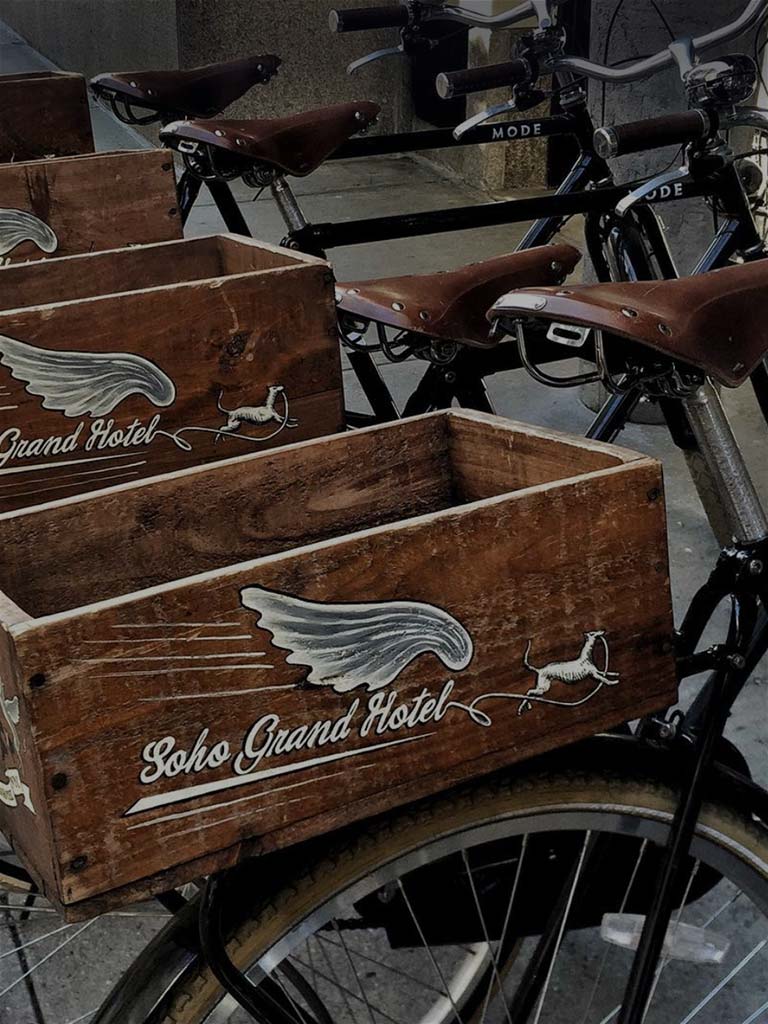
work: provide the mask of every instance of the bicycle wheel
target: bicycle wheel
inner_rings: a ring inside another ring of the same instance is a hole
[[[308,1024],[328,1018],[373,1023],[447,1019],[461,1023],[470,1020],[516,1024],[515,1008],[547,920],[555,943],[530,1012],[519,1019],[552,1024],[607,1024],[616,1017],[632,956],[631,948],[619,948],[648,904],[656,876],[656,864],[675,804],[671,788],[651,779],[596,772],[537,774],[505,777],[467,787],[360,830],[311,865],[295,861],[296,877],[249,911],[230,941],[230,954],[257,985],[279,984],[287,1019]],[[668,953],[661,963],[645,1024],[711,1024],[725,1020],[757,1024],[768,1011],[768,837],[761,823],[714,801],[705,806],[681,883]],[[162,1024],[239,1024],[249,1019],[227,998],[208,969],[199,965],[175,985]],[[514,936],[515,952],[490,973],[470,972],[470,984],[459,992],[455,984],[477,939],[490,954]],[[468,991],[474,996],[472,1008],[461,1005]]]

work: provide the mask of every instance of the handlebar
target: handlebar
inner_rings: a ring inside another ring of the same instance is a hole
[[[627,83],[642,80],[677,63],[678,39],[667,48],[652,56],[621,68],[611,68],[585,59],[566,56],[554,59],[550,66],[553,71],[567,70],[600,81],[615,83]],[[699,54],[736,38],[755,26],[768,12],[768,0],[750,0],[742,14],[732,22],[703,35],[690,40],[690,50],[695,54]]]
[[[345,9],[332,9],[329,14],[329,27],[331,32],[339,33],[374,30],[383,28],[396,27],[400,28],[408,25],[410,18],[408,8],[402,4],[394,4],[389,6]]]
[[[518,58],[506,62],[451,72],[443,72],[438,75],[435,82],[436,91],[441,98],[448,99],[495,88],[514,85],[534,80],[539,73],[529,60]]]
[[[671,145],[681,145],[704,139],[718,128],[716,117],[698,109],[686,112],[601,128],[594,132],[594,143],[596,154],[605,159],[660,148]]]

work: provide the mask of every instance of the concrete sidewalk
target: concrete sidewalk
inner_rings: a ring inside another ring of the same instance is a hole
[[[85,1019],[163,921],[163,911],[154,903],[92,922],[79,934],[77,926],[60,932],[22,951],[0,959],[0,1024],[61,1024]],[[309,218],[318,221],[376,216],[487,201],[484,197],[441,175],[427,163],[410,159],[381,158],[364,161],[331,163],[298,184],[297,192]],[[631,426],[621,439],[621,443],[661,458],[665,467],[675,601],[680,612],[712,566],[718,551],[681,458],[662,427]],[[443,270],[514,249],[523,229],[513,225],[465,233],[395,241],[335,251],[331,255],[338,280]],[[488,384],[498,412],[519,420],[579,433],[585,432],[592,418],[573,391],[552,391],[535,384],[520,372],[493,377]],[[756,778],[768,783],[765,731],[768,720],[765,663],[751,682],[730,723],[729,732],[748,757]],[[768,435],[749,388],[726,395],[728,407],[761,491],[768,501],[768,475],[765,457]],[[0,929],[0,956],[20,943],[31,943],[62,926],[54,914],[41,902],[26,922],[12,914],[16,937],[6,928]],[[267,196],[255,202],[240,184],[236,190],[253,235],[277,243],[285,232],[276,210]],[[52,66],[8,28],[0,24],[0,74]],[[116,122],[106,111],[93,105],[92,112],[98,149],[135,148],[149,145],[143,137]],[[410,362],[385,366],[385,374],[397,400],[403,403],[425,366]],[[217,211],[204,192],[189,219],[188,234],[204,234],[222,230]],[[345,373],[350,408],[364,407],[350,372]],[[16,980],[65,940],[69,944],[25,980]],[[568,238],[580,246],[579,224],[569,226]]]

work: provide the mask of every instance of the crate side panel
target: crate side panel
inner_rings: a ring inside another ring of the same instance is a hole
[[[0,161],[24,161],[94,152],[94,142],[85,79],[78,75],[35,75],[0,78]]]
[[[307,266],[182,285],[0,315],[1,386],[0,439],[1,511],[8,511],[131,480],[338,431],[343,425],[341,371],[330,284],[323,266]]]
[[[9,227],[9,243],[14,245],[2,254],[13,263],[44,258],[51,255],[62,256],[180,238],[182,231],[177,208],[173,164],[168,154],[160,150],[141,150],[0,165],[0,191],[4,210],[3,223]]]
[[[79,300],[107,294],[152,288],[186,281],[220,277],[225,272],[215,236],[89,253],[5,267],[0,279],[0,310],[5,310]]]
[[[56,889],[56,871],[49,817],[47,813],[47,800],[25,692],[26,687],[22,682],[24,666],[19,663],[12,638],[4,626],[0,626],[0,829],[40,886],[49,891]]]
[[[589,442],[513,424],[505,429],[484,419],[457,414],[450,417],[451,447],[459,492],[468,500],[480,500],[498,493],[500,486],[507,490],[534,486],[619,464],[627,460],[622,451],[609,452],[604,445],[591,447]]]
[[[45,632],[44,647],[38,647],[50,685],[33,694],[36,735],[46,774],[64,772],[72,784],[51,798],[51,813],[62,862],[64,902],[78,901],[220,849],[227,850],[246,840],[284,830],[296,839],[365,813],[366,800],[380,808],[408,780],[413,794],[440,789],[447,774],[455,780],[479,773],[484,763],[514,762],[548,745],[570,742],[674,699],[676,687],[670,650],[671,622],[663,501],[649,498],[661,484],[658,465],[644,461],[564,484],[368,533],[205,578],[115,607],[47,623],[16,639],[20,646]],[[584,658],[588,676],[570,685],[546,674],[548,665]]]
[[[398,422],[385,431],[391,442],[383,444],[381,431],[359,431],[228,462],[200,470],[157,478],[142,486],[109,490],[82,500],[55,504],[0,519],[0,574],[7,592],[37,616],[78,607],[215,569],[450,506],[452,499],[444,417]]]

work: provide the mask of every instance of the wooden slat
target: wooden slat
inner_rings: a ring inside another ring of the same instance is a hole
[[[94,145],[86,85],[83,76],[69,73],[35,72],[0,77],[0,162],[35,160],[46,157],[93,153]]]
[[[102,600],[240,562],[446,507],[451,503],[446,430],[441,416],[422,421],[401,421],[390,432],[393,441],[382,449],[379,431],[357,431],[330,441],[256,454],[201,468],[172,473],[143,484],[130,485],[19,514],[0,516],[0,564],[4,588],[38,616],[89,604],[96,596]],[[89,559],[82,560],[83,537],[87,538]],[[116,523],[122,540],[115,545]]]
[[[9,163],[0,166],[0,200],[3,209],[21,210],[34,215],[54,230],[58,243],[55,252],[46,254],[30,240],[19,245],[5,257],[14,263],[40,259],[48,255],[62,256],[180,238],[182,232],[176,201],[173,164],[168,152],[153,149]]]

